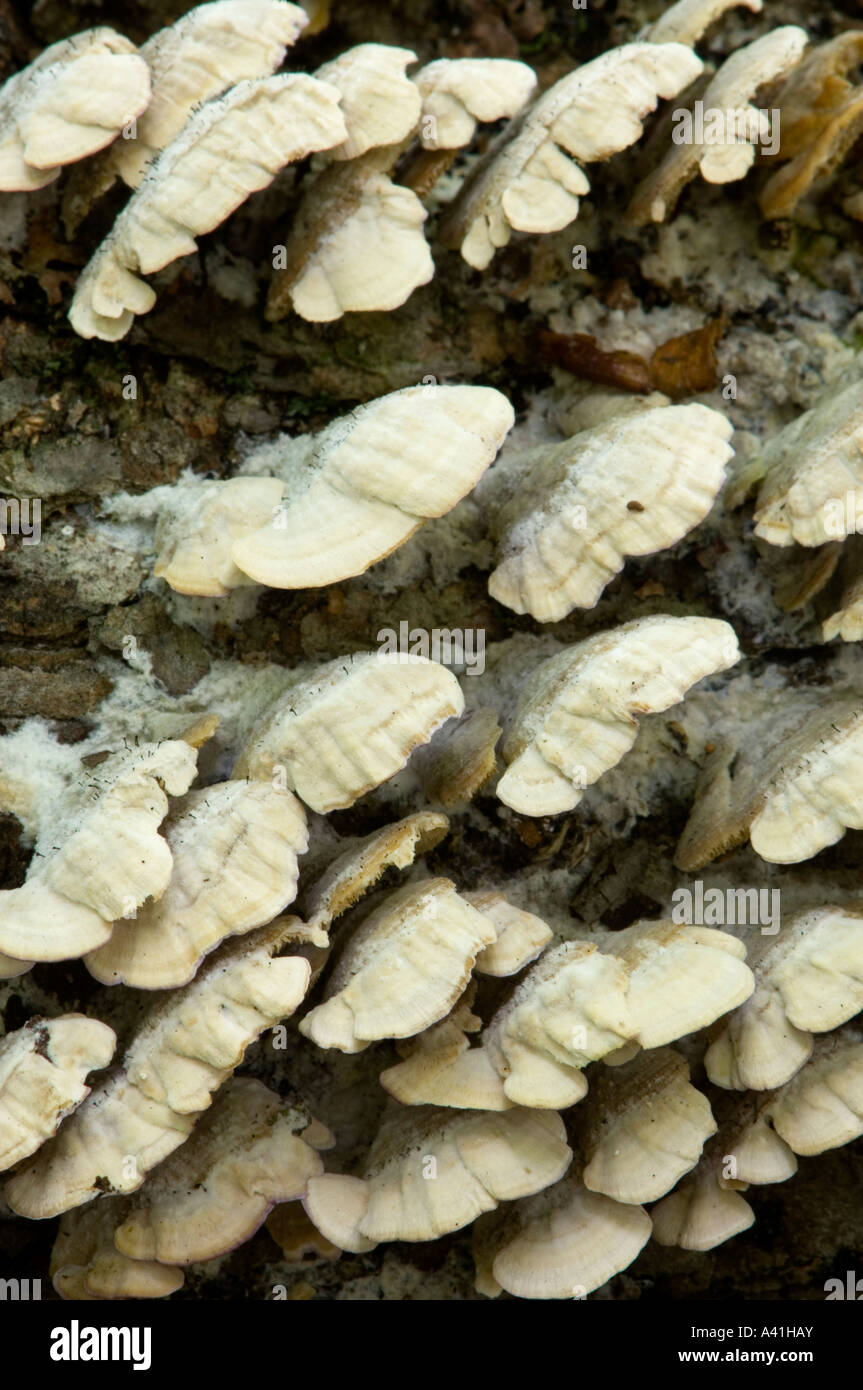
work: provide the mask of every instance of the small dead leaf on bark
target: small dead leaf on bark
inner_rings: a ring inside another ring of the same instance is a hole
[[[639,394],[659,391],[676,401],[715,388],[719,379],[715,348],[727,324],[721,317],[698,329],[673,337],[656,348],[649,362],[638,354],[622,350],[606,350],[589,334],[561,334],[541,329],[537,336],[538,350],[544,359],[579,378]]]
[[[726,321],[721,317],[695,330],[673,337],[655,349],[650,362],[650,386],[675,400],[713,389],[718,383],[718,370],[716,356],[716,347],[726,327]]]
[[[623,350],[603,350],[592,335],[579,333],[567,335],[541,330],[537,336],[539,351],[545,360],[564,369],[579,378],[637,393],[646,394],[651,390],[649,365],[640,355]]]

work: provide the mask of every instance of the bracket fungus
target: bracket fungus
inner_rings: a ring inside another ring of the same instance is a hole
[[[145,109],[125,139],[118,141],[93,162],[76,170],[64,193],[63,212],[67,233],[71,236],[96,201],[119,178],[130,188],[137,189],[155,158],[179,135],[193,111],[240,80],[268,76],[280,66],[288,49],[309,21],[303,9],[284,0],[211,0],[190,10],[173,24],[156,32],[140,47],[139,54],[149,70],[152,91]]]
[[[160,513],[155,539],[157,557],[153,575],[163,579],[176,592],[194,596],[225,597],[235,588],[255,583],[234,564],[231,553],[234,540],[267,524],[273,517],[281,503],[284,485],[276,478],[239,477],[223,480],[181,480],[165,490],[156,490],[153,499],[164,496],[164,509]]]
[[[673,213],[684,187],[699,174],[707,183],[722,184],[744,178],[755,161],[756,147],[771,137],[769,114],[750,104],[759,89],[784,77],[800,61],[809,39],[804,29],[790,24],[773,30],[738,50],[726,59],[699,99],[703,120],[694,123],[690,112],[690,138],[678,140],[676,130],[674,147],[651,174],[638,186],[627,211],[627,218],[636,225],[667,220]],[[686,135],[685,124],[679,130]]]
[[[755,978],[755,992],[726,1020],[712,1040],[704,1059],[708,1075],[715,1085],[738,1090],[768,1090],[784,1084],[807,1060],[813,1048],[813,1033],[824,1033],[839,1027],[863,1009],[863,917],[860,910],[826,906],[794,917],[783,925],[778,936],[755,936],[746,956]]]
[[[350,805],[368,791],[380,785],[404,766],[414,747],[427,740],[446,719],[463,711],[463,697],[456,677],[439,663],[415,657],[402,666],[372,653],[360,653],[318,667],[294,669],[286,688],[253,728],[233,768],[233,778],[279,779],[279,785],[292,788],[309,807],[323,813]]]
[[[498,1205],[535,1192],[559,1180],[572,1159],[560,1115],[514,1108],[503,1113],[456,1112],[430,1107],[394,1110],[385,1116],[368,1156],[364,1179],[329,1173],[309,1181],[304,1203],[309,1217],[324,1236],[343,1249],[362,1252],[385,1240],[432,1240],[463,1227]]]
[[[334,164],[318,175],[305,197],[285,242],[284,265],[276,269],[267,300],[267,319],[277,322],[292,309],[309,322],[331,322],[350,312],[395,309],[404,303],[415,289],[433,279],[434,263],[422,229],[428,213],[413,190],[394,183],[388,175],[394,160],[392,147],[374,148],[357,160]]]
[[[456,1109],[497,1111],[511,1109],[514,1104],[505,1095],[500,1077],[487,1050],[482,1046],[470,1047],[468,1035],[478,1033],[482,1025],[481,1019],[471,1012],[476,988],[473,981],[446,1018],[400,1045],[403,1060],[380,1073],[380,1083],[389,1094],[404,1105],[431,1105]]]
[[[790,701],[781,716],[771,712],[751,753],[742,758],[737,737],[718,741],[699,775],[692,811],[677,847],[675,863],[685,871],[695,870],[749,839],[754,850],[766,861],[783,864],[802,862],[842,838],[847,828],[863,828],[863,707],[855,695],[838,693],[812,707]]]
[[[117,1040],[114,1031],[105,1024],[80,1014],[69,1014],[51,1019],[37,1017],[0,1040],[0,1171],[5,1171],[33,1153],[55,1133],[60,1124],[89,1094],[86,1078],[90,1072],[109,1066]]]
[[[859,1030],[851,1028],[817,1039],[811,1057],[796,1075],[770,1097],[764,1112],[777,1134],[798,1155],[815,1155],[848,1143],[863,1134],[863,1042]]]
[[[461,897],[448,879],[436,878],[409,885],[388,895],[360,924],[341,947],[337,963],[326,987],[325,999],[302,1019],[299,1031],[322,1048],[336,1048],[345,1052],[359,1052],[376,1039],[413,1036],[442,1019],[465,989],[479,951],[494,942],[496,934],[491,920]]]
[[[759,202],[764,216],[772,219],[791,216],[805,197],[828,182],[848,156],[863,130],[863,86],[853,83],[849,77],[863,62],[863,35],[852,30],[814,48],[781,85],[774,99],[781,113],[781,145],[774,161],[783,163],[770,177],[761,191]],[[845,210],[853,215],[853,198],[845,202]]]
[[[268,923],[295,899],[299,857],[307,847],[306,819],[302,806],[290,792],[266,782],[229,781],[191,792],[177,807],[164,832],[173,858],[172,878],[160,899],[143,905],[134,920],[116,922],[110,940],[86,957],[88,971],[105,984],[123,983],[145,989],[171,988],[190,982],[204,956],[227,938]]]
[[[5,1197],[13,1211],[37,1219],[61,1213],[102,1193],[133,1193],[144,1183],[147,1173],[187,1139],[215,1091],[239,1064],[248,1045],[263,1031],[294,1012],[306,992],[312,967],[300,952],[311,943],[308,931],[297,918],[287,917],[226,945],[207,959],[192,982],[153,1005],[125,1053],[122,1064],[94,1089],[56,1135],[6,1183]],[[298,954],[279,956],[276,952],[293,944]]]
[[[469,802],[491,779],[497,769],[496,747],[502,731],[494,710],[480,707],[469,710],[458,720],[438,731],[430,742],[417,750],[410,765],[417,775],[427,798],[432,804],[440,804],[448,810]]]
[[[463,894],[465,901],[490,918],[496,933],[496,940],[482,950],[477,958],[476,969],[479,974],[495,977],[508,977],[518,973],[541,953],[552,939],[552,930],[541,918],[510,903],[503,893],[493,890],[479,890]]]
[[[685,1249],[702,1251],[712,1249],[748,1229],[755,1222],[755,1211],[740,1194],[750,1186],[770,1185],[785,1182],[796,1173],[798,1164],[792,1148],[769,1124],[769,1106],[762,1097],[747,1095],[718,1105],[719,1124],[717,1133],[708,1143],[696,1169],[653,1208],[651,1213],[654,1239],[661,1245],[677,1245]]]
[[[0,302],[10,309],[13,337],[0,406],[10,496],[0,510],[11,647],[0,660],[0,1219],[14,1253],[32,1243],[20,1218],[60,1219],[49,1272],[64,1300],[228,1296],[239,1271],[251,1297],[472,1297],[464,1283],[473,1222],[476,1290],[522,1298],[672,1296],[699,1262],[654,1252],[618,1289],[602,1289],[637,1258],[652,1231],[658,1244],[710,1251],[755,1221],[746,1189],[785,1182],[810,1157],[863,1137],[863,909],[847,829],[863,829],[863,416],[857,363],[860,253],[845,218],[863,217],[859,180],[843,166],[863,129],[862,33],[791,24],[769,30],[762,0],[681,0],[597,16],[591,54],[577,67],[532,15],[504,15],[491,48],[536,53],[536,71],[520,61],[479,56],[489,16],[474,15],[455,43],[446,23],[423,33],[422,54],[465,52],[421,65],[397,13],[328,22],[328,1],[214,0],[190,9],[140,47],[103,26],[54,44],[0,88],[0,190],[42,193],[7,200]],[[117,342],[163,293],[164,311],[139,326],[120,405],[116,352],[82,352],[85,392],[55,339],[60,288],[83,257],[69,239],[115,223],[79,276],[67,323],[81,337]],[[737,1292],[806,1292],[801,1284],[846,1214],[839,1191],[787,1284],[787,1244]],[[564,235],[516,247],[487,275],[434,273],[436,244],[485,272],[515,232]],[[699,883],[672,886],[720,855],[723,913]],[[276,74],[301,31],[311,36],[309,71]],[[666,840],[704,763],[674,864]],[[698,212],[660,230],[691,180]],[[788,1230],[821,1189],[802,1190],[781,1215]],[[270,1286],[277,1259],[261,1228],[273,1234],[294,1284]],[[447,1239],[418,1259],[380,1243]],[[732,887],[765,859],[769,889]],[[697,1283],[708,1298],[730,1266]]]
[[[695,54],[682,44],[631,43],[600,56],[559,81],[514,122],[469,177],[441,223],[441,237],[446,245],[460,248],[463,258],[475,269],[486,269],[498,248],[507,245],[513,230],[537,233],[557,231],[571,223],[578,214],[579,197],[589,191],[589,183],[579,163],[602,160],[636,142],[642,134],[642,121],[660,99],[675,96],[697,76],[703,66]]]
[[[114,1245],[114,1233],[127,1208],[125,1200],[113,1198],[110,1202],[95,1202],[63,1214],[51,1255],[50,1272],[55,1290],[63,1300],[85,1301],[168,1297],[184,1285],[183,1270],[154,1261],[133,1260],[121,1254]]]
[[[141,115],[151,96],[148,64],[129,41],[106,26],[84,32],[48,47],[30,66],[9,78],[0,90],[0,192],[37,190],[58,179],[62,166],[78,161],[110,144],[126,125]]]
[[[417,859],[436,846],[448,832],[449,822],[447,816],[423,810],[354,842],[330,862],[326,869],[304,896],[303,904],[305,916],[310,929],[327,931],[334,921],[355,904],[380,878],[389,867],[407,868]]]
[[[375,147],[395,145],[407,138],[416,126],[421,110],[421,94],[415,83],[406,76],[406,68],[417,60],[415,53],[409,49],[376,43],[364,43],[350,49],[316,70],[315,77],[335,87],[341,94],[341,108],[347,129],[347,140],[328,151],[328,158],[339,161],[356,160]]]
[[[651,42],[676,42],[693,45],[702,37],[705,32],[731,9],[743,6],[756,14],[762,12],[763,0],[677,0],[642,33],[641,37]]]
[[[428,215],[415,187],[416,172],[398,167],[403,156],[416,149],[443,153],[432,172],[425,166],[418,182],[427,193],[442,169],[472,137],[478,120],[498,120],[519,110],[535,86],[535,75],[526,65],[502,59],[444,59],[425,66],[412,81],[404,77],[404,66],[415,56],[406,50],[361,44],[315,74],[341,89],[349,140],[328,155],[341,162],[326,168],[310,181],[288,235],[267,298],[267,318],[276,322],[293,309],[309,322],[330,322],[348,312],[394,309],[404,303],[416,288],[431,281],[435,269],[422,227]]]
[[[473,488],[493,460],[515,417],[511,404],[501,393],[489,387],[428,385],[406,388],[381,397],[336,420],[318,436],[267,446],[260,457],[285,483],[285,495],[274,516],[262,527],[251,525],[230,549],[234,565],[257,582],[285,589],[317,587],[357,575],[404,543],[427,519],[444,515]],[[246,467],[253,468],[258,458],[253,453]]]
[[[336,89],[303,74],[244,80],[196,112],[149,170],[103,242],[79,276],[68,318],[79,335],[115,341],[126,335],[136,315],[151,311],[157,294],[140,276],[152,273],[197,249],[195,238],[214,229],[252,193],[267,186],[283,166],[318,150],[330,148],[346,136]],[[212,178],[215,167],[220,169],[219,179]]]
[[[23,886],[0,892],[0,950],[21,961],[64,960],[81,956],[108,941],[114,921],[132,914],[150,897],[159,898],[168,886],[172,869],[171,850],[158,829],[169,809],[168,795],[179,796],[186,792],[196,772],[196,751],[183,740],[170,740],[157,744],[143,744],[109,756],[68,786],[59,806],[46,807],[30,871]]]
[[[531,98],[536,88],[536,77],[529,65],[513,60],[489,58],[437,59],[421,68],[414,78],[422,99],[422,118],[419,135],[423,147],[430,150],[454,150],[469,145],[474,135],[478,122],[489,123],[514,116]]]
[[[755,505],[756,534],[774,546],[819,546],[856,532],[856,511],[848,518],[845,498],[859,492],[863,483],[863,405],[858,370],[851,369],[850,378],[841,378],[836,389],[826,391],[815,405],[771,437],[764,446],[758,465],[762,478]]]
[[[559,621],[575,607],[594,607],[606,585],[623,567],[626,556],[650,554],[676,543],[706,517],[725,479],[725,465],[732,456],[730,423],[717,411],[699,404],[653,408],[621,416],[559,444],[548,445],[528,454],[517,474],[517,489],[496,514],[494,523],[500,555],[488,585],[491,596],[519,613],[529,612],[540,621]]]
[[[502,1079],[505,1096],[516,1104],[560,1109],[581,1101],[588,1089],[583,1070],[589,1062],[608,1056],[630,1041],[644,1048],[656,1048],[704,1027],[744,1001],[753,991],[753,976],[743,960],[746,948],[734,936],[708,928],[676,926],[669,922],[640,922],[622,931],[560,944],[541,956],[493,1018],[481,1039]]]
[[[717,1130],[708,1100],[689,1080],[689,1068],[684,1057],[667,1047],[644,1051],[622,1066],[604,1069],[591,1082],[589,1095],[577,1114],[579,1144],[585,1160],[583,1180],[585,1187],[625,1204],[638,1204],[658,1199],[698,1162],[705,1143]]]
[[[310,1118],[301,1108],[287,1107],[277,1094],[253,1078],[229,1079],[184,1145],[158,1167],[138,1196],[133,1197],[113,1236],[117,1251],[129,1258],[177,1266],[216,1258],[251,1238],[275,1203],[301,1198],[309,1180],[323,1172],[323,1164],[315,1148],[302,1137]]]
[[[507,767],[496,789],[500,801],[526,815],[550,815],[575,808],[585,789],[629,752],[638,734],[637,715],[665,710],[681,701],[688,689],[709,674],[728,668],[740,658],[733,628],[719,619],[659,616],[635,620],[572,645],[542,664],[526,683],[500,748]]]
[[[615,1274],[629,1266],[651,1236],[651,1219],[640,1205],[625,1205],[588,1189],[573,1175],[540,1193],[478,1220],[474,1229],[474,1255],[477,1268],[476,1289],[488,1297],[495,1297],[503,1290],[523,1299],[579,1299],[606,1283]]]

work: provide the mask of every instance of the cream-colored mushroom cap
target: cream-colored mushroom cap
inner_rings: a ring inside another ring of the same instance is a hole
[[[188,1138],[200,1114],[210,1106],[212,1096],[243,1058],[246,1048],[264,1030],[290,1015],[302,1000],[310,978],[310,962],[298,953],[309,944],[309,932],[297,918],[285,917],[248,936],[226,944],[205,962],[195,979],[184,988],[166,994],[145,1017],[124,1056],[122,1066],[88,1096],[57,1134],[6,1185],[6,1199],[17,1214],[38,1218],[58,1214],[105,1192],[131,1193],[141,1186],[148,1172]],[[279,956],[275,953],[293,945],[298,954]]]
[[[192,111],[242,79],[266,76],[280,66],[287,47],[291,46],[308,22],[302,7],[279,0],[218,0],[192,8],[172,25],[157,32],[140,49],[153,74],[153,97],[137,127],[136,138],[118,147],[112,166],[130,187],[137,188],[151,160],[181,132]]]
[[[357,159],[374,147],[398,144],[411,134],[420,116],[421,98],[417,85],[406,76],[406,67],[416,61],[416,55],[409,49],[376,43],[364,43],[348,50],[315,71],[316,78],[336,87],[341,94],[341,107],[348,133],[347,139],[328,153],[330,158],[343,161]]]
[[[21,887],[0,892],[0,950],[20,960],[61,960],[79,957],[109,939],[112,921],[136,910],[148,897],[161,897],[171,877],[172,853],[158,829],[169,808],[167,792],[176,797],[186,792],[196,772],[196,753],[184,740],[170,740],[157,744],[143,744],[111,755],[68,787],[51,823],[41,827],[27,880]]]
[[[738,757],[737,743],[721,742],[707,760],[698,783],[693,808],[677,848],[675,862],[685,870],[696,869],[749,838],[758,855],[773,863],[800,863],[842,838],[847,828],[863,828],[863,706],[855,695],[841,695],[797,709],[792,701],[771,724],[764,740],[743,759]]]
[[[494,518],[500,559],[488,582],[490,595],[519,613],[529,612],[540,621],[557,621],[576,607],[594,607],[606,585],[623,567],[626,556],[649,554],[676,543],[706,517],[725,479],[725,465],[734,453],[728,444],[732,426],[719,412],[698,404],[661,407],[619,417],[559,444],[545,446],[528,454],[518,475],[518,490]]]
[[[454,149],[467,145],[473,137],[478,122],[492,122],[514,116],[532,96],[536,87],[536,75],[526,63],[496,58],[444,58],[431,62],[419,70],[414,80],[422,96],[422,116],[419,135],[425,149]]]
[[[578,215],[579,197],[589,190],[589,182],[576,161],[602,160],[634,143],[642,135],[642,117],[654,109],[659,98],[677,95],[702,69],[701,61],[684,45],[632,43],[613,49],[560,80],[516,121],[469,178],[442,223],[441,234],[447,245],[459,246],[464,259],[474,268],[483,269],[491,262],[496,249],[507,244],[513,229],[528,232],[548,232],[563,229]]]
[[[587,1188],[629,1205],[657,1200],[699,1161],[704,1143],[717,1129],[707,1097],[689,1083],[689,1069],[683,1056],[665,1047],[640,1053],[635,1059],[615,1069],[606,1069],[592,1082],[587,1100],[578,1113],[578,1128],[586,1161],[582,1179]]]
[[[325,1001],[310,1011],[300,1023],[300,1031],[319,1046],[354,1053],[376,1039],[414,1036],[444,1017],[464,990],[479,951],[495,940],[495,930],[489,918],[462,899],[449,879],[435,878],[405,887],[389,895],[356,929],[341,951],[335,969],[327,985]]]
[[[666,921],[644,921],[618,932],[609,932],[601,948],[620,958],[629,977],[626,1003],[629,1035],[644,1048],[657,1048],[710,1024],[721,1015],[745,1002],[755,988],[752,972],[745,963],[746,946],[730,933],[705,927],[679,925]]]
[[[277,322],[292,309],[309,322],[330,322],[349,312],[393,310],[406,302],[415,289],[433,279],[434,265],[423,229],[428,213],[413,190],[393,182],[388,175],[395,158],[393,146],[386,146],[324,170],[308,187],[284,244],[284,266],[276,270],[267,299],[266,318]]]
[[[740,657],[733,628],[719,619],[661,616],[638,619],[584,640],[544,662],[527,682],[501,747],[507,769],[497,786],[497,797],[515,810],[527,815],[550,815],[575,808],[585,788],[616,764],[633,745],[638,733],[637,715],[665,710],[682,699],[689,688],[705,676],[733,665]]]
[[[756,979],[756,991],[725,1023],[705,1054],[705,1067],[714,1084],[734,1089],[772,1090],[790,1079],[812,1053],[812,1032],[825,1032],[840,1026],[863,1008],[863,916],[853,910],[827,907],[798,915],[783,925],[777,936],[757,938],[748,958]]]
[[[86,1078],[90,1072],[107,1066],[111,1060],[117,1038],[111,1028],[97,1020],[73,1013],[52,1019],[35,1018],[0,1040],[0,1171],[6,1170],[34,1152],[55,1133],[60,1124],[89,1094]]]
[[[732,1143],[721,1146],[727,1150],[723,1155],[723,1170],[716,1176],[720,1187],[734,1190],[744,1186],[771,1184],[785,1181],[796,1173],[798,1167],[796,1158],[789,1145],[768,1125],[766,1115],[762,1112],[738,1134]],[[734,1161],[735,1178],[725,1178],[723,1174],[724,1168],[732,1157]]]
[[[285,1107],[278,1095],[256,1080],[246,1077],[230,1079],[196,1128],[190,1140],[154,1172],[115,1232],[116,1249],[130,1258],[179,1265],[211,1259],[245,1242],[254,1234],[275,1202],[300,1198],[310,1178],[324,1171],[319,1155],[299,1135],[308,1122],[308,1115]]]
[[[500,1203],[539,1191],[562,1177],[571,1160],[560,1115],[514,1109],[501,1113],[443,1111],[429,1107],[394,1111],[383,1122],[369,1154],[363,1186],[332,1174],[310,1180],[305,1206],[311,1218],[326,1237],[345,1249],[369,1249],[368,1243],[392,1240],[430,1240],[468,1225],[481,1213],[492,1210]]]
[[[74,169],[64,191],[63,212],[67,235],[71,238],[87,213],[118,176],[131,188],[137,188],[154,159],[181,131],[194,110],[242,79],[267,76],[280,66],[286,53],[308,21],[304,10],[283,0],[212,0],[183,14],[174,24],[156,32],[141,46],[140,55],[149,68],[152,87],[150,102],[128,137],[117,141],[97,159]]]
[[[781,1138],[799,1155],[814,1155],[850,1142],[863,1132],[863,1043],[858,1032],[850,1030],[846,1033],[831,1035],[817,1041],[810,1061],[771,1098],[764,1112]]]
[[[404,1060],[382,1072],[379,1079],[385,1090],[404,1105],[431,1105],[474,1110],[506,1110],[513,1105],[504,1092],[502,1080],[487,1050],[483,1046],[470,1047],[467,1035],[478,1033],[482,1021],[470,1011],[476,991],[473,982],[446,1018],[400,1046]]]
[[[65,1300],[88,1301],[167,1297],[183,1286],[183,1271],[152,1261],[136,1261],[120,1254],[114,1246],[114,1231],[128,1208],[124,1200],[115,1198],[109,1201],[94,1203],[63,1214],[51,1255],[50,1270],[55,1290]]]
[[[190,1135],[198,1113],[179,1114],[166,1105],[151,1101],[118,1070],[99,1084],[53,1137],[7,1181],[4,1194],[9,1207],[19,1215],[34,1219],[50,1218],[81,1205],[102,1194],[133,1191],[143,1183],[147,1171],[159,1163]]]
[[[150,97],[150,76],[147,64],[131,42],[107,27],[89,30],[50,46],[27,68],[11,77],[0,90],[0,191],[26,191],[40,189],[58,178],[62,166],[82,159],[108,145],[128,122],[141,115]]]
[[[482,890],[463,894],[466,901],[490,918],[498,938],[478,955],[476,965],[477,973],[497,977],[504,977],[516,974],[537,957],[553,937],[553,931],[541,918],[508,902],[504,894],[494,890]]]
[[[0,952],[0,980],[4,980],[14,978],[29,971],[34,963],[33,961],[22,961]]]
[[[763,7],[763,0],[677,0],[639,36],[651,42],[677,42],[694,45],[708,29],[728,11],[742,5],[754,13],[760,13]]]
[[[560,1108],[579,1102],[588,1089],[581,1070],[590,1062],[617,1052],[628,1041],[653,1049],[707,1025],[746,999],[753,989],[753,976],[741,958],[746,951],[741,942],[726,933],[698,927],[680,927],[668,922],[642,922],[620,932],[596,933],[597,939],[567,942],[545,953],[497,1013],[483,1038],[503,1078],[506,1096],[519,1105]]]
[[[155,305],[155,291],[138,276],[150,274],[196,249],[195,237],[213,230],[253,192],[267,186],[283,165],[339,142],[346,135],[336,90],[304,74],[241,81],[223,97],[202,106],[150,170],[79,277],[68,318],[79,335],[115,341],[127,334],[135,315],[148,312]],[[214,166],[222,169],[219,179],[211,177]]]
[[[699,172],[707,182],[718,184],[743,179],[754,163],[757,145],[769,139],[770,121],[768,114],[750,103],[760,88],[783,77],[799,62],[809,39],[805,29],[790,25],[772,30],[729,56],[700,97],[704,114],[704,139],[694,136],[687,142],[677,143],[655,170],[638,187],[627,211],[627,218],[639,225],[650,221],[661,222],[672,214],[683,189]],[[718,140],[713,138],[717,117],[722,125]]]
[[[567,942],[546,952],[528,973],[507,1002],[497,1011],[482,1040],[504,1082],[504,1094],[514,1104],[545,1109],[563,1108],[577,1103],[587,1092],[587,1083],[582,1070],[588,1063],[616,1049],[630,1036],[626,1002],[628,979],[623,963],[598,951],[595,945],[585,942]]]
[[[436,812],[422,811],[386,826],[357,841],[334,859],[303,899],[304,915],[310,927],[325,930],[341,915],[356,903],[378,880],[388,867],[405,868],[438,844],[449,831],[449,818]]]
[[[661,1200],[651,1211],[653,1238],[662,1246],[676,1245],[688,1250],[704,1251],[712,1249],[753,1226],[755,1215],[750,1205],[737,1191],[720,1188],[712,1167],[684,1179],[676,1189]]]
[[[110,941],[85,958],[88,970],[107,985],[122,982],[138,988],[157,989],[179,986],[191,980],[202,958],[228,936],[244,933],[273,919],[295,898],[299,857],[307,847],[306,819],[302,806],[292,793],[266,782],[229,781],[190,793],[165,831],[173,858],[172,878],[160,900],[145,904],[133,920],[116,922]]]
[[[428,518],[442,516],[470,491],[493,459],[514,419],[513,407],[501,393],[489,387],[432,385],[406,388],[383,397],[334,422],[318,438],[310,455],[287,463],[287,493],[280,512],[268,526],[234,543],[231,554],[238,567],[259,582],[282,588],[316,587],[356,575],[403,543]]]
[[[231,546],[237,537],[259,528],[272,518],[281,501],[283,486],[276,478],[242,477],[228,480],[179,481],[170,488],[170,505],[160,517],[155,540],[157,556],[153,574],[165,580],[177,593],[222,597],[235,588],[254,583],[231,560]]]
[[[756,534],[773,545],[790,546],[795,543],[813,547],[844,538],[848,531],[846,496],[860,491],[863,481],[863,406],[860,383],[854,380],[836,390],[827,391],[817,404],[770,438],[763,449],[760,467],[765,471],[755,505]],[[856,517],[850,518],[853,532]]]
[[[440,664],[416,657],[403,664],[374,654],[361,653],[297,673],[296,683],[267,711],[250,736],[233,769],[233,777],[273,778],[275,772],[310,808],[323,813],[349,805],[402,769],[415,746],[428,740],[445,719],[462,712],[463,697],[456,677]]]
[[[631,1264],[650,1237],[650,1218],[641,1206],[620,1204],[605,1196],[587,1190],[576,1178],[567,1178],[556,1186],[476,1223],[474,1249],[478,1268],[477,1291],[493,1297],[503,1289],[517,1297],[537,1299],[580,1298],[596,1289]]]

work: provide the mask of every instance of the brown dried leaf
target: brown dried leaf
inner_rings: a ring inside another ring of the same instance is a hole
[[[673,337],[657,347],[652,356],[649,367],[650,387],[677,400],[715,388],[718,381],[718,370],[716,358],[716,346],[726,326],[725,320],[721,317],[698,329]]]

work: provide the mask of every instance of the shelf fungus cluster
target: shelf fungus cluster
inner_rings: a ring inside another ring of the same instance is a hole
[[[23,717],[0,736],[0,816],[17,826],[30,861],[0,894],[0,1171],[4,1219],[54,1220],[53,1287],[69,1300],[168,1298],[247,1241],[267,1242],[274,1269],[351,1254],[374,1270],[377,1246],[454,1236],[472,1250],[481,1297],[586,1298],[634,1263],[648,1244],[710,1251],[754,1224],[760,1186],[790,1181],[799,1162],[863,1136],[863,898],[841,849],[836,873],[810,861],[863,828],[863,711],[853,645],[863,631],[863,419],[859,366],[831,368],[820,398],[807,382],[758,442],[747,403],[711,390],[678,404],[660,393],[543,390],[538,408],[463,369],[376,395],[344,392],[308,433],[243,428],[230,463],[131,495],[116,489],[87,522],[139,566],[144,595],[171,627],[200,635],[210,669],[176,694],[145,660],[119,662],[93,622],[90,649],[113,688],[73,729]],[[629,235],[673,243],[675,228],[636,233],[749,174],[753,215],[787,219],[834,177],[863,129],[859,32],[811,45],[798,26],[758,27],[713,70],[694,49],[729,10],[744,35],[762,0],[681,0],[624,45],[542,78],[513,58],[444,56],[368,41],[303,72],[307,14],[285,0],[214,0],[135,46],[104,26],[56,43],[0,89],[0,191],[55,197],[70,237],[117,216],[78,277],[68,317],[81,337],[120,340],[171,281],[157,276],[291,165],[272,204],[295,209],[261,281],[260,329],[292,312],[321,325],[354,311],[395,310],[435,275],[434,247],[497,280],[520,258],[495,255],[516,235],[560,232],[578,217],[599,163],[621,155]],[[752,642],[762,589],[788,612],[832,599],[822,630],[829,671]],[[784,894],[782,916],[676,914],[702,871],[731,886],[754,876]],[[454,613],[484,642],[475,670],[455,656]],[[413,650],[413,627],[440,613],[441,649]],[[133,625],[135,580],[112,611]],[[646,302],[634,310],[643,344],[656,323]],[[653,173],[634,150],[649,119]],[[630,288],[599,296],[590,301],[614,314]],[[656,313],[677,320],[677,288]],[[773,592],[758,565],[782,566]]]
[[[0,188],[38,189],[73,164],[63,195],[65,225],[71,236],[118,178],[133,194],[79,278],[69,315],[76,333],[115,341],[156,304],[156,290],[144,279],[196,250],[196,238],[212,230],[288,165],[302,166],[299,204],[283,239],[275,241],[266,316],[275,321],[292,311],[313,322],[329,322],[349,312],[396,309],[436,273],[425,224],[444,248],[456,248],[471,267],[485,269],[514,232],[549,233],[573,223],[590,184],[583,167],[608,159],[640,141],[644,121],[663,100],[687,96],[705,70],[693,47],[729,5],[678,3],[638,38],[578,66],[537,96],[535,74],[527,64],[507,58],[439,58],[421,65],[411,48],[364,42],[307,73],[276,74],[290,48],[302,56],[306,13],[286,0],[219,0],[197,6],[139,48],[108,28],[96,29],[56,44],[0,90],[0,119],[8,134],[0,149]],[[802,28],[778,27],[730,56],[703,92],[706,106],[731,118],[728,127],[679,142],[635,194],[630,213],[636,222],[669,216],[684,185],[699,172],[710,183],[742,178],[771,136],[769,117],[749,103],[758,91],[787,79],[789,109],[829,87],[828,133],[808,131],[816,147],[828,139],[844,152],[854,135],[854,91],[843,103],[833,77],[854,63],[854,53],[824,45],[795,76],[808,39]],[[788,162],[773,179],[801,178],[800,131],[781,155]],[[434,185],[466,150],[474,167],[456,177],[448,200]],[[505,124],[484,154],[472,153],[478,124]],[[209,177],[216,163],[231,176]]]
[[[407,388],[379,398],[335,421],[318,435],[283,438],[251,454],[245,464],[246,476],[216,482],[191,481],[180,487],[158,489],[151,503],[161,514],[157,529],[155,573],[181,593],[222,597],[233,588],[256,583],[287,589],[323,586],[361,573],[404,543],[428,519],[446,514],[473,488],[490,464],[514,421],[514,411],[504,395],[490,387],[427,385]]]

